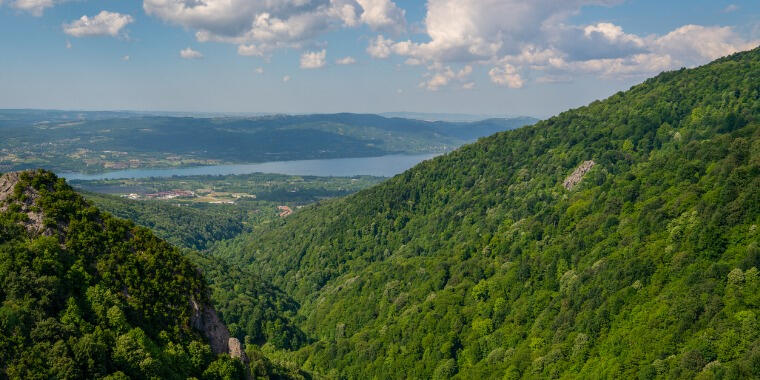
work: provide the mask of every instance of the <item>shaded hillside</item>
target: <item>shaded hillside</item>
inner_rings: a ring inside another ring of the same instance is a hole
[[[426,378],[748,378],[760,376],[760,277],[760,49],[725,57],[701,68],[664,73],[626,91],[524,128],[491,136],[454,152],[426,162],[378,186],[341,199],[310,206],[276,226],[241,237],[218,248],[215,255],[250,265],[301,303],[302,329],[318,341],[292,354],[305,368],[339,378]]]
[[[175,248],[154,236],[149,230],[100,212],[80,197],[61,179],[48,172],[36,171],[0,175],[0,348],[0,378],[28,379],[33,378],[186,378],[190,376],[206,378],[244,378],[246,370],[243,363],[227,354],[248,360],[238,340],[232,338],[209,303],[209,291],[200,272]]]

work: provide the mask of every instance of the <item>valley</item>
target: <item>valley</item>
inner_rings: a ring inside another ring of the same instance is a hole
[[[760,1],[484,0],[140,0],[136,1],[0,0],[0,380],[530,380],[547,379],[760,380]]]

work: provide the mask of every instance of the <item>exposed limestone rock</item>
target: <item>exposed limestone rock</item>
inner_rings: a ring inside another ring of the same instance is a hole
[[[244,360],[243,358],[245,357],[245,353],[242,348],[241,344],[237,338],[231,337],[228,341],[228,345],[230,357],[237,358]]]
[[[579,167],[574,170],[573,173],[564,180],[563,185],[567,190],[570,190],[580,183],[583,178],[587,172],[591,170],[595,166],[595,162],[592,160],[582,162]]]
[[[23,191],[24,198],[23,201],[18,203],[21,208],[20,212],[25,213],[29,219],[24,222],[24,226],[29,232],[36,233],[43,233],[48,235],[52,234],[52,230],[45,228],[43,220],[43,213],[38,209],[34,207],[36,201],[39,196],[36,190],[29,187]],[[7,211],[9,206],[7,200],[13,196],[16,185],[20,180],[21,172],[12,172],[0,175],[0,212]]]
[[[4,201],[7,197],[11,195],[13,191],[13,189],[19,178],[19,174],[15,172],[11,173],[7,173],[1,176],[0,177],[0,201]]]
[[[190,300],[193,312],[191,318],[191,323],[192,327],[201,332],[208,340],[214,354],[229,354],[231,357],[238,358],[248,365],[249,361],[238,339],[230,336],[229,330],[220,319],[215,311],[211,306],[199,304],[194,300]]]

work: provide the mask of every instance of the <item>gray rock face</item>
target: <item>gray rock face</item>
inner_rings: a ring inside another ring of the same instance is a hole
[[[28,188],[24,190],[25,198],[23,202],[18,202],[21,212],[27,215],[28,219],[23,222],[25,228],[32,233],[43,233],[47,235],[52,234],[52,230],[45,228],[43,221],[44,217],[41,211],[34,209],[33,207],[39,195],[33,188]],[[7,200],[13,195],[16,185],[20,179],[20,172],[10,172],[0,176],[0,211],[6,211],[8,208]]]
[[[572,190],[577,184],[581,182],[586,173],[592,169],[595,165],[595,162],[591,159],[580,164],[579,167],[574,170],[573,173],[564,180],[563,185],[567,190]]]
[[[194,300],[190,300],[193,312],[191,318],[191,323],[192,327],[199,331],[208,339],[214,354],[228,354],[232,357],[237,358],[247,364],[249,361],[242,347],[242,345],[237,338],[231,337],[228,329],[220,319],[215,311],[211,306],[199,304]]]

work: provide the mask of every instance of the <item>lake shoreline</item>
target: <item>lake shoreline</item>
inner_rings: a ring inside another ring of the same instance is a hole
[[[90,174],[79,172],[61,172],[56,174],[70,181],[81,181],[114,179],[179,177],[205,175],[225,175],[263,173],[294,175],[307,175],[327,177],[345,177],[365,175],[383,177],[391,177],[404,171],[423,161],[433,158],[444,153],[427,153],[423,154],[394,154],[382,156],[345,158],[279,161],[245,164],[231,164],[211,165],[177,168],[153,169],[126,169],[102,173]]]

